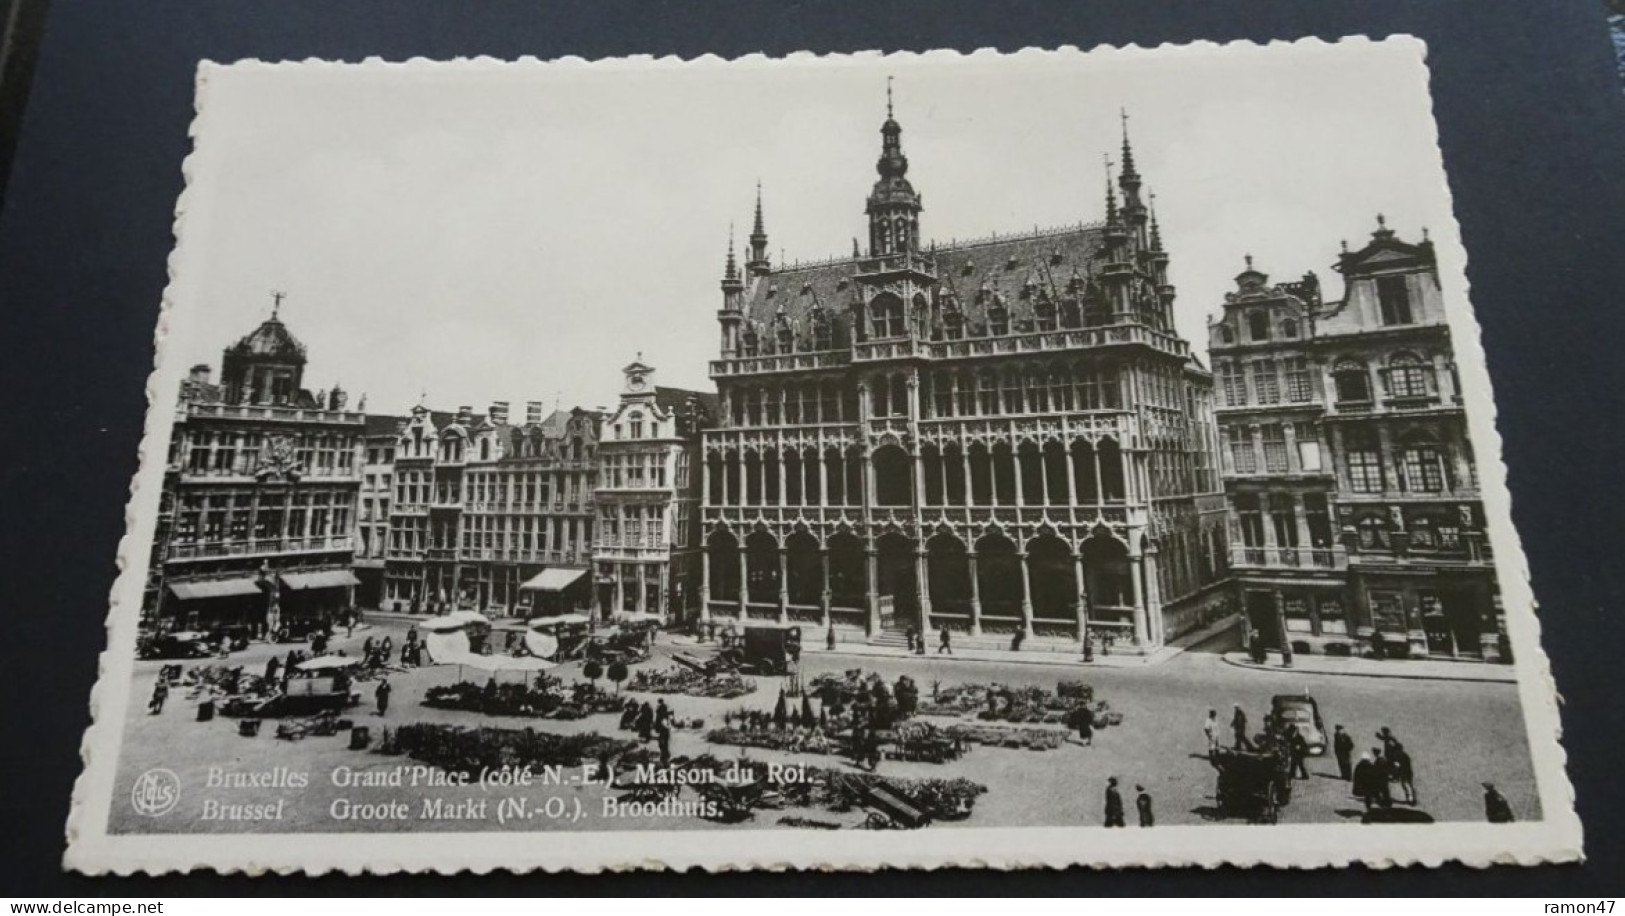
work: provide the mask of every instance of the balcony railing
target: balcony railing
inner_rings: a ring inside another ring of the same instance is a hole
[[[1285,547],[1255,547],[1231,545],[1231,566],[1251,568],[1327,570],[1345,570],[1348,565],[1348,553],[1343,547],[1317,548]]]
[[[353,538],[349,536],[330,536],[326,537],[292,538],[273,538],[204,542],[171,543],[167,557],[172,560],[201,559],[223,557],[318,552],[353,551]]]
[[[1141,325],[1115,325],[1103,327],[1068,329],[1001,336],[930,342],[928,352],[931,357],[944,358],[1026,353],[1126,345],[1143,345],[1181,358],[1189,356],[1189,344],[1180,339]]]
[[[844,350],[826,350],[821,351],[736,357],[711,361],[709,365],[711,377],[743,375],[751,375],[774,372],[789,372],[842,366],[850,363],[850,353]]]
[[[319,422],[361,426],[365,424],[365,414],[353,411],[336,411],[260,405],[190,404],[186,407],[188,415],[195,418],[206,418],[314,423]]]

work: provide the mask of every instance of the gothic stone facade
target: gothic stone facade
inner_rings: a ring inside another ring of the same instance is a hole
[[[1125,135],[1122,166],[1103,223],[930,247],[919,242],[920,197],[909,183],[898,122],[887,116],[876,185],[867,203],[869,250],[815,265],[770,265],[760,203],[743,272],[730,252],[722,285],[721,357],[710,365],[721,399],[719,427],[704,433],[705,617],[799,621],[840,632],[841,638],[878,638],[913,625],[932,633],[944,627],[987,644],[1075,644],[1088,633],[1109,634],[1120,647],[1154,647],[1205,619],[1223,597],[1224,506],[1215,465],[1211,377],[1173,330],[1168,261]]]
[[[1274,285],[1249,263],[1210,330],[1212,358],[1221,396],[1219,413],[1238,596],[1250,628],[1269,645],[1299,652],[1506,659],[1503,625],[1468,430],[1431,242],[1406,243],[1381,223],[1360,251],[1344,250],[1336,265],[1346,284],[1343,301],[1325,303],[1313,273],[1298,282]]]
[[[699,543],[699,442],[701,429],[710,424],[715,395],[653,385],[654,369],[639,360],[623,368],[624,382],[617,409],[603,420],[597,452],[599,466],[595,501],[598,515],[593,559],[600,609],[605,618],[620,612],[653,614],[671,621],[690,621],[696,616],[700,598]]]
[[[275,315],[223,352],[221,381],[213,383],[208,365],[194,367],[179,393],[154,541],[145,607],[164,626],[183,628],[244,625],[272,632],[294,629],[354,605],[353,538],[365,417],[346,408],[346,394],[340,389],[314,394],[302,387],[307,353]]]

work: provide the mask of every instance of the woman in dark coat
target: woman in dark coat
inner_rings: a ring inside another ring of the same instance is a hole
[[[1086,746],[1092,746],[1092,742],[1095,720],[1094,711],[1086,706],[1079,709],[1077,720],[1080,742]]]

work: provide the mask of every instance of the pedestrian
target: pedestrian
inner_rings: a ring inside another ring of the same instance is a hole
[[[149,704],[149,713],[153,715],[161,714],[169,693],[169,685],[166,679],[160,677],[156,683]]]
[[[362,648],[362,654],[363,658],[372,658],[375,645],[374,639],[368,635],[364,640]]]
[[[375,691],[375,698],[377,706],[377,714],[380,718],[386,716],[392,689],[387,677],[382,679]]]
[[[1381,808],[1391,808],[1393,802],[1390,782],[1392,778],[1392,764],[1385,756],[1381,748],[1373,748],[1371,752],[1373,763],[1371,782],[1371,787],[1374,803]]]
[[[654,717],[654,709],[649,703],[645,702],[641,705],[637,723],[638,732],[641,740],[648,741],[653,737]]]
[[[392,657],[393,651],[393,640],[387,635],[383,637],[379,646],[381,659],[387,662]]]
[[[1507,799],[1489,782],[1483,782],[1485,811],[1488,822],[1493,823],[1514,823],[1516,818]]]
[[[1248,726],[1248,719],[1239,702],[1234,707],[1231,723],[1234,739],[1234,749],[1239,750],[1250,750],[1252,746],[1247,734]]]
[[[1105,820],[1104,827],[1126,827],[1123,801],[1117,786],[1118,781],[1116,777],[1109,777],[1105,795]]]
[[[358,613],[352,608],[346,615],[346,622],[347,638],[353,638],[353,633],[357,623]]]
[[[1078,711],[1078,727],[1080,743],[1084,746],[1091,747],[1095,722],[1095,713],[1089,706],[1083,706]]]
[[[1142,785],[1136,785],[1136,805],[1140,827],[1154,827],[1153,801],[1151,797]]]
[[[664,699],[659,699],[657,703],[654,714],[654,724],[657,729],[663,728],[669,724],[672,714]]]
[[[279,658],[273,655],[267,662],[265,668],[264,679],[267,685],[271,685],[277,683],[277,678],[281,663]]]
[[[672,730],[669,725],[661,724],[656,731],[660,760],[660,764],[663,768],[670,766],[671,758],[671,744]]]
[[[1387,749],[1386,753],[1394,780],[1398,782],[1405,804],[1414,806],[1419,802],[1414,784],[1414,771],[1411,757],[1401,742],[1394,740]]]
[[[324,654],[326,650],[328,642],[328,638],[324,632],[318,630],[313,633],[310,643],[311,647],[311,652],[313,656],[320,656]]]
[[[1265,664],[1267,660],[1267,649],[1264,644],[1260,631],[1254,628],[1249,631],[1248,645],[1253,663],[1260,665]]]
[[[1361,800],[1366,811],[1369,811],[1375,799],[1374,780],[1375,764],[1370,754],[1362,754],[1361,758],[1353,767],[1351,778],[1351,788],[1353,795]]]
[[[1299,729],[1292,727],[1287,738],[1288,748],[1292,765],[1291,778],[1307,780],[1310,778],[1306,768],[1306,760],[1309,754],[1309,748],[1308,743]]]
[[[945,624],[940,628],[939,639],[939,646],[937,654],[944,654],[953,655],[951,644],[951,632]]]
[[[1353,738],[1344,729],[1342,724],[1334,725],[1333,749],[1338,765],[1340,778],[1347,782],[1352,780],[1352,756],[1354,748]]]
[[[1220,749],[1220,732],[1221,726],[1217,717],[1217,709],[1210,709],[1206,720],[1203,726],[1204,733],[1206,740],[1208,758],[1212,760],[1216,758]]]
[[[297,664],[299,660],[297,650],[291,648],[287,654],[284,666],[284,681],[290,675]]]

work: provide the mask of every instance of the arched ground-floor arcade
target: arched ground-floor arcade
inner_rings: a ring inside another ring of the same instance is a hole
[[[929,530],[924,539],[894,529],[863,536],[845,529],[821,538],[802,527],[780,534],[760,526],[743,534],[722,526],[709,534],[703,545],[701,616],[704,621],[768,620],[803,623],[840,631],[843,637],[878,641],[923,627],[933,645],[940,630],[1000,647],[1032,640],[1078,643],[1088,634],[1126,649],[1157,647],[1165,642],[1154,550],[1134,550],[1124,539],[1102,528],[1074,541],[1049,530],[1014,532],[992,527],[982,531]]]

